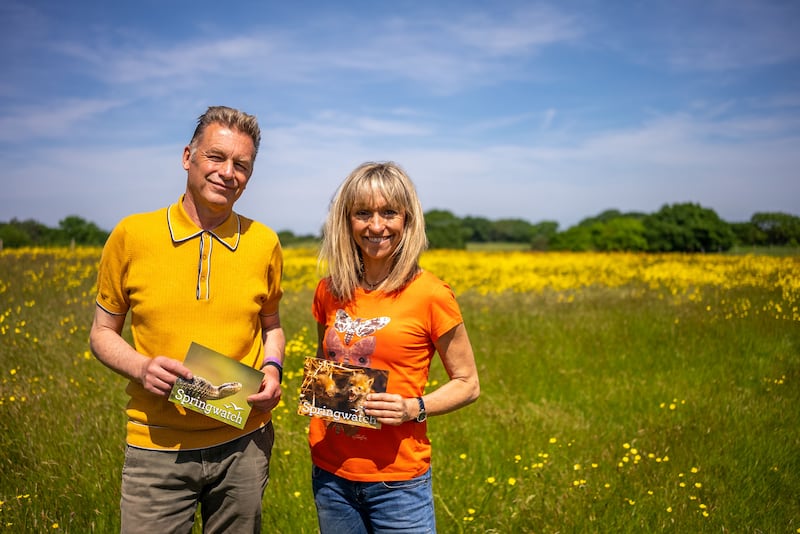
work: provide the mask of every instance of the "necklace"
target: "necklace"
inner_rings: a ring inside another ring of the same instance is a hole
[[[371,291],[374,290],[380,285],[388,278],[388,274],[380,280],[374,283],[369,283],[367,280],[365,275],[362,276],[362,281],[367,288],[367,289]]]

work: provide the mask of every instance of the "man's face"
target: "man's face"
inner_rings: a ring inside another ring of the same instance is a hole
[[[187,190],[198,210],[207,210],[218,213],[228,213],[232,211],[235,201],[240,197],[246,186],[253,170],[255,148],[251,137],[239,131],[217,124],[210,124],[198,140],[194,151],[188,145],[183,151],[183,166],[188,175]]]

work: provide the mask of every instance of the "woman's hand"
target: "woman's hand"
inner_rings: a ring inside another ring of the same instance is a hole
[[[364,406],[366,415],[375,417],[380,424],[399,425],[407,421],[414,419],[416,410],[418,410],[418,404],[416,399],[407,399],[397,394],[381,393],[372,393],[367,396]]]

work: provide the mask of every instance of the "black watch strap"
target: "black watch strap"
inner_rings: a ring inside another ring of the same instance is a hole
[[[415,420],[420,423],[425,421],[427,417],[426,409],[422,397],[417,397],[419,408],[419,412]]]

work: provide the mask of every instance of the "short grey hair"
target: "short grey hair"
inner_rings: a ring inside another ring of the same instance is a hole
[[[235,129],[247,135],[252,139],[254,147],[253,159],[255,160],[259,148],[261,137],[261,132],[256,117],[236,109],[224,106],[211,106],[198,118],[196,128],[189,144],[193,154],[199,139],[203,134],[206,128],[212,124],[220,124],[229,128]]]

